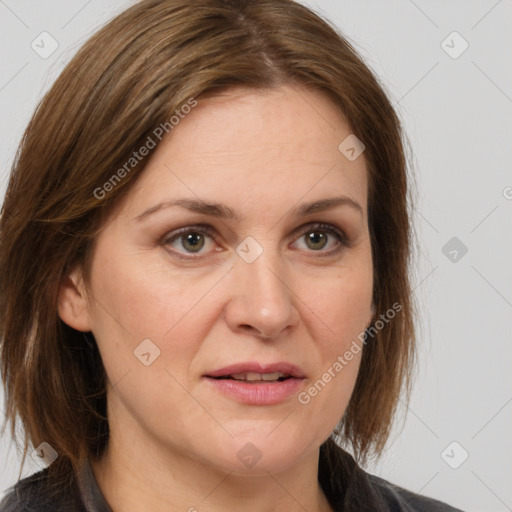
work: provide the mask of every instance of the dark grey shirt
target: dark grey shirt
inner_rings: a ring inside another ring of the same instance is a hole
[[[78,478],[71,477],[69,487],[62,489],[58,496],[50,499],[46,480],[47,468],[21,480],[7,491],[7,494],[0,503],[0,512],[113,512],[100,490],[91,467],[88,461],[83,467]],[[359,482],[356,489],[347,488],[347,496],[365,494],[372,495],[372,500],[376,497],[381,504],[379,508],[384,512],[462,512],[438,501],[416,494],[394,485],[378,477],[368,474],[361,470],[365,483],[364,490]],[[334,505],[336,511],[345,511],[348,498],[344,502]],[[357,510],[363,510],[364,506],[355,505]]]

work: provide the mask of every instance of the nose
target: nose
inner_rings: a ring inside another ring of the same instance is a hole
[[[233,291],[225,311],[226,321],[233,332],[249,332],[258,337],[266,339],[277,338],[285,332],[291,331],[299,322],[299,313],[295,305],[297,298],[293,293],[291,284],[287,282],[283,266],[278,263],[277,259],[266,255],[269,251],[265,251],[254,262],[248,263],[241,259],[237,261],[232,271]]]

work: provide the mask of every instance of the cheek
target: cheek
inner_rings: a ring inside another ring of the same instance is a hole
[[[164,262],[152,263],[152,259],[139,255],[131,255],[125,258],[119,257],[114,261],[102,261],[98,259],[97,270],[93,286],[96,292],[96,301],[101,307],[96,310],[99,319],[107,317],[107,322],[115,324],[129,335],[136,338],[149,337],[161,338],[178,326],[183,319],[193,312],[194,308],[211,285],[212,278],[194,278],[192,274],[185,271],[177,272],[165,266]]]
[[[173,429],[190,431],[190,424],[180,426],[181,418],[197,418],[197,425],[204,423],[204,418],[200,417],[201,410],[188,391],[187,374],[190,364],[207,334],[206,308],[213,307],[207,293],[219,278],[210,276],[193,280],[188,273],[174,274],[161,264],[154,265],[131,257],[110,262],[106,259],[98,259],[93,285],[95,292],[95,333],[108,378],[114,389],[110,396],[117,411],[121,410],[119,404],[141,423],[152,429],[158,424],[168,425],[173,424]]]
[[[302,296],[314,315],[312,321],[317,326],[318,338],[324,340],[326,353],[330,354],[341,351],[363,332],[369,324],[371,316],[373,285],[373,279],[371,259],[365,255],[352,264],[339,269],[323,279],[314,284],[309,279],[302,288]],[[325,337],[319,334],[326,333]]]
[[[213,273],[201,276],[185,271],[178,272],[171,270],[161,261],[154,263],[143,254],[130,255],[125,258],[117,257],[115,261],[106,257],[99,250],[92,285],[95,292],[94,326],[102,357],[112,382],[128,372],[139,371],[144,363],[140,356],[149,352],[145,362],[152,361],[151,368],[169,369],[173,374],[180,375],[200,348],[201,342],[207,335],[209,317],[215,307],[210,300],[219,276]]]
[[[336,379],[331,379],[337,383],[332,387],[338,389],[338,393],[351,393],[353,384],[357,376],[362,348],[362,337],[369,322],[371,312],[372,294],[372,286],[371,279],[361,278],[340,277],[332,280],[327,283],[321,295],[315,298],[317,314],[316,324],[318,333],[328,331],[327,336],[316,335],[316,343],[321,353],[322,361],[322,368],[328,373],[323,380],[330,381],[329,376],[336,375]]]
[[[362,251],[348,264],[321,280],[306,280],[298,293],[309,308],[304,308],[303,318],[318,350],[320,360],[318,365],[321,369],[308,384],[303,394],[298,397],[300,402],[308,411],[320,414],[324,419],[322,426],[326,427],[325,434],[338,423],[349,401],[358,375],[363,347],[362,341],[365,330],[370,321],[371,315],[373,282],[372,263],[369,251]]]
[[[370,321],[372,304],[373,282],[371,259],[366,251],[360,257],[354,260],[354,264],[346,266],[330,278],[323,281],[318,293],[309,295],[308,300],[313,306],[314,315],[311,320],[316,326],[316,332],[315,341],[321,353],[322,361],[322,368],[330,374],[324,374],[324,381],[333,382],[332,388],[338,398],[342,395],[350,395],[358,373],[362,350],[362,341],[364,332]]]

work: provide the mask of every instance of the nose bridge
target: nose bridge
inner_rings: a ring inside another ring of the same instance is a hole
[[[238,302],[232,306],[234,313],[231,317],[238,325],[251,326],[265,336],[274,336],[287,326],[297,323],[298,313],[295,308],[293,294],[286,282],[286,268],[281,259],[278,250],[269,244],[264,247],[260,244],[259,254],[253,259],[243,257],[244,253],[239,252],[240,258],[235,264],[234,273],[234,278],[238,284],[237,289]],[[241,245],[243,250],[249,248],[249,252],[257,249],[253,242],[249,241],[247,246]]]
[[[274,249],[267,248],[263,252],[253,263],[240,262],[241,271],[244,275],[244,279],[247,283],[247,287],[246,291],[260,300],[269,300],[274,301],[278,300],[282,301],[288,298],[289,290],[285,284],[285,279],[283,267]]]

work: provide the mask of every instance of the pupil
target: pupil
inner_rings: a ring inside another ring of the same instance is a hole
[[[312,243],[314,247],[312,248],[323,248],[325,245],[327,238],[325,234],[323,233],[316,232],[312,232],[307,235],[308,239],[309,240],[307,241]],[[320,244],[320,246],[315,246],[316,244]]]
[[[195,252],[201,249],[204,245],[204,239],[202,234],[198,233],[190,233],[185,236],[183,245],[185,249],[190,249]]]

